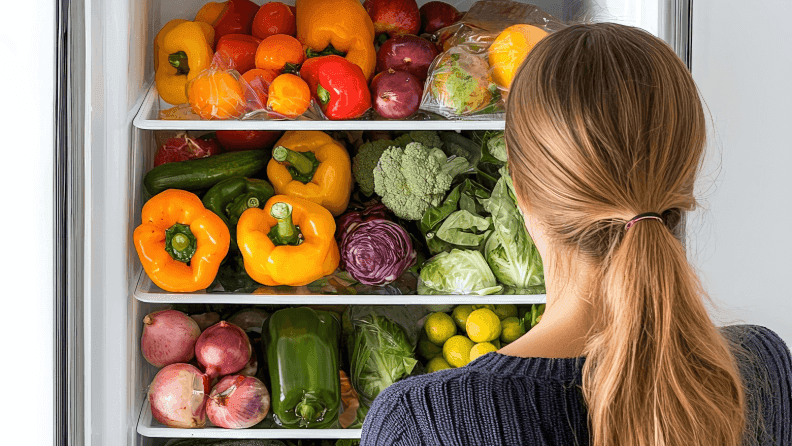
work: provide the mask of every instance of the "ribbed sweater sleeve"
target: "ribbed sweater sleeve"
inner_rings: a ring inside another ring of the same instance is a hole
[[[584,358],[549,359],[545,358],[520,358],[491,353],[478,358],[466,367],[408,378],[389,387],[376,398],[365,419],[360,446],[398,446],[439,445],[458,446],[477,445],[589,446],[588,415],[580,387]],[[745,435],[755,435],[761,446],[792,446],[792,360],[789,349],[775,333],[763,327],[742,325],[722,328],[723,335],[735,344],[735,353],[745,386],[748,403],[748,426]]]

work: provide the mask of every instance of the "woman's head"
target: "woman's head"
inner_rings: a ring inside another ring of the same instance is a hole
[[[530,53],[516,75],[507,102],[506,135],[510,171],[520,203],[530,220],[538,226],[557,257],[574,257],[594,272],[585,297],[594,309],[594,326],[586,345],[583,390],[588,403],[593,445],[739,445],[744,424],[743,391],[733,354],[709,318],[702,300],[706,297],[675,233],[681,212],[695,208],[693,190],[705,146],[706,126],[702,105],[690,73],[668,45],[643,30],[614,24],[588,24],[568,27],[543,39]],[[665,221],[645,220],[625,231],[627,221],[644,212],[662,213]]]

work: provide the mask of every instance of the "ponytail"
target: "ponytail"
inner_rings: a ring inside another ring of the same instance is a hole
[[[697,276],[689,264],[681,244],[661,221],[647,220],[635,225],[626,232],[610,256],[601,278],[595,314],[595,326],[603,327],[588,343],[585,354],[587,358],[583,372],[583,390],[589,409],[593,446],[629,445],[634,446],[737,445],[741,443],[744,423],[743,390],[735,361],[725,340],[710,321],[703,303],[704,294]]]
[[[570,251],[597,276],[588,290],[595,320],[584,350],[583,391],[590,415],[591,445],[598,446],[740,446],[746,421],[744,388],[734,354],[709,317],[704,304],[706,295],[675,234],[681,213],[695,209],[694,184],[702,162],[706,138],[706,123],[697,88],[687,68],[665,42],[642,30],[621,25],[602,23],[571,26],[545,37],[532,49],[516,74],[508,96],[505,134],[510,170],[518,198],[527,214],[540,224],[557,257]],[[668,212],[663,221],[652,219],[638,222],[626,231],[625,224],[631,217],[646,212]]]

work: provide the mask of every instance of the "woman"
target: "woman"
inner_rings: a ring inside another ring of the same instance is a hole
[[[678,238],[681,212],[694,209],[693,191],[705,146],[705,118],[696,87],[684,64],[664,42],[639,29],[612,24],[576,25],[546,37],[532,50],[516,76],[507,102],[506,135],[510,170],[527,227],[545,262],[547,306],[541,323],[517,341],[464,367],[411,378],[389,387],[376,399],[365,421],[361,445],[518,445],[735,446],[745,444],[792,445],[792,369],[789,350],[776,334],[759,326],[714,327],[703,302],[707,298]]]

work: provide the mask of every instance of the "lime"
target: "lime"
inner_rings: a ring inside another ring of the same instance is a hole
[[[496,314],[491,310],[487,309],[478,309],[471,313],[467,320],[466,327],[467,333],[471,340],[477,343],[493,341],[499,337],[501,333],[501,325],[500,320]]]
[[[437,346],[442,346],[450,338],[456,334],[457,328],[452,318],[447,313],[437,312],[431,314],[426,320],[424,324],[425,331],[429,340]]]
[[[427,364],[426,369],[426,373],[431,373],[440,370],[446,369],[450,369],[453,367],[442,357],[438,356],[430,360]]]
[[[470,360],[470,352],[474,345],[473,341],[466,337],[461,335],[456,335],[447,340],[443,347],[443,358],[453,367],[464,367]]]
[[[516,306],[511,304],[504,304],[502,305],[495,305],[494,313],[498,316],[500,320],[503,320],[510,317],[516,317],[518,313]]]
[[[468,317],[474,310],[473,305],[459,305],[454,308],[452,313],[452,317],[457,326],[463,333],[466,329],[466,322]]]
[[[494,344],[487,342],[475,344],[472,348],[470,352],[470,362],[481,356],[491,352],[495,352],[497,349]]]
[[[426,332],[422,329],[419,339],[417,347],[417,351],[421,356],[427,360],[430,360],[434,358],[442,355],[442,347],[436,345],[429,340]]]
[[[500,336],[500,340],[504,343],[510,343],[515,341],[519,338],[526,333],[525,329],[522,327],[519,321],[516,317],[509,317],[501,321],[502,331]]]

